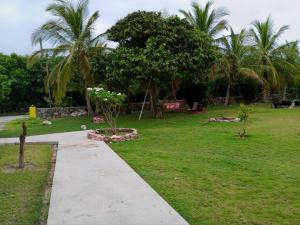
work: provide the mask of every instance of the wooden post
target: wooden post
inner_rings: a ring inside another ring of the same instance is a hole
[[[146,92],[143,103],[141,111],[140,110],[139,120],[141,120],[144,109],[145,104],[147,99],[148,94],[151,81],[150,80],[146,91]]]
[[[24,154],[25,141],[27,133],[27,128],[25,122],[23,122],[22,125],[22,133],[20,135],[19,139],[20,139],[19,156],[19,168],[22,169],[25,167]]]

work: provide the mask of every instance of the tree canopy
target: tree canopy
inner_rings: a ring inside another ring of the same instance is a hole
[[[164,18],[160,13],[140,11],[129,15],[115,24],[107,33],[109,38],[113,41],[118,41],[119,45],[110,55],[112,63],[108,68],[108,74],[116,79],[126,78],[130,80],[138,80],[141,86],[145,87],[149,92],[152,111],[154,117],[162,116],[159,103],[160,89],[162,84],[167,84],[176,79],[190,79],[192,83],[202,79],[216,59],[217,51],[212,45],[212,40],[209,36],[202,32],[195,31],[192,26],[185,21],[176,16]],[[147,23],[154,18],[156,26],[148,26]],[[146,32],[142,27],[146,26]],[[128,30],[134,30],[134,32],[128,32]],[[134,15],[135,21],[131,19]]]

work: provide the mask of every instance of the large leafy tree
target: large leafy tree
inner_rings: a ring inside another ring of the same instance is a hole
[[[5,74],[5,68],[1,66],[0,67],[0,101],[2,101],[6,100],[11,92],[11,80],[7,74]]]
[[[238,78],[242,76],[247,77],[251,77],[255,79],[260,80],[259,76],[257,75],[255,71],[250,68],[245,61],[246,56],[249,55],[249,48],[247,45],[247,36],[244,28],[240,33],[236,34],[231,27],[230,30],[230,35],[224,36],[220,40],[220,49],[222,56],[219,62],[215,66],[216,68],[215,73],[222,73],[225,77],[227,81],[227,89],[225,101],[225,105],[228,105],[230,100],[230,95],[232,87],[233,82]]]
[[[4,55],[0,53],[0,86],[1,91],[0,112],[26,112],[29,106],[33,104],[39,107],[45,107],[46,103],[44,100],[45,93],[44,88],[44,79],[46,75],[45,70],[42,66],[42,63],[38,63],[31,68],[27,68],[26,61],[27,63],[27,57],[21,56],[14,54],[8,55]]]
[[[161,87],[169,84],[172,80],[185,79],[190,79],[191,82],[201,79],[202,75],[206,73],[208,68],[215,62],[216,56],[215,48],[211,44],[212,41],[206,34],[194,31],[193,27],[189,25],[186,21],[176,17],[171,17],[163,18],[160,13],[139,11],[129,15],[120,21],[108,31],[108,39],[119,42],[119,47],[111,53],[111,66],[108,67],[108,74],[118,79],[125,77],[130,80],[139,82],[141,86],[149,91],[150,101],[153,117],[157,118],[162,115],[162,111],[159,100]]]
[[[227,29],[228,23],[225,17],[229,15],[228,11],[226,9],[222,8],[212,9],[213,5],[213,1],[209,1],[203,6],[202,6],[196,2],[192,2],[192,10],[190,11],[180,10],[180,11],[185,17],[188,22],[197,29],[207,34],[211,37],[215,39],[216,39],[218,35],[226,29]]]
[[[277,86],[279,78],[277,69],[274,63],[274,56],[280,53],[286,44],[280,44],[279,40],[284,32],[290,27],[286,26],[282,26],[278,31],[275,31],[274,26],[272,19],[269,16],[266,21],[262,22],[258,21],[253,21],[253,26],[250,30],[250,34],[252,38],[253,42],[253,57],[256,65],[256,69],[257,73],[262,77],[260,78],[264,81],[263,90],[263,99],[266,103],[269,99],[271,90]]]
[[[33,54],[33,57],[41,54],[56,55],[63,56],[62,59],[49,74],[47,82],[52,89],[56,102],[60,102],[66,93],[73,76],[74,76],[79,72],[85,92],[87,105],[89,114],[92,114],[93,112],[86,90],[89,87],[94,85],[93,78],[90,72],[90,63],[88,57],[89,49],[96,47],[99,42],[100,35],[96,36],[94,34],[94,29],[95,23],[99,17],[99,12],[97,11],[90,16],[88,16],[88,0],[79,1],[76,5],[64,0],[57,0],[47,7],[46,11],[52,14],[53,18],[34,31],[32,35],[32,40],[33,44],[39,44],[41,40],[50,43],[54,47],[39,50]]]

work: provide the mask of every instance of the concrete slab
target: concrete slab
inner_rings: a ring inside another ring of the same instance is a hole
[[[59,143],[52,191],[48,219],[48,225],[151,225],[184,225],[189,224],[163,199],[131,168],[107,145],[103,142],[92,141],[86,138],[87,131],[80,131],[60,134],[56,134],[28,137],[26,141],[35,142],[51,142],[58,141]],[[18,142],[18,139],[0,139],[0,143],[11,143]]]

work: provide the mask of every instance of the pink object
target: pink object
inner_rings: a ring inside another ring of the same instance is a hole
[[[172,110],[170,111],[175,110],[179,110],[180,108],[180,103],[179,102],[175,102],[173,103],[164,103],[165,107],[167,110]]]
[[[104,118],[101,116],[94,116],[93,119],[93,123],[97,124],[104,123]]]

